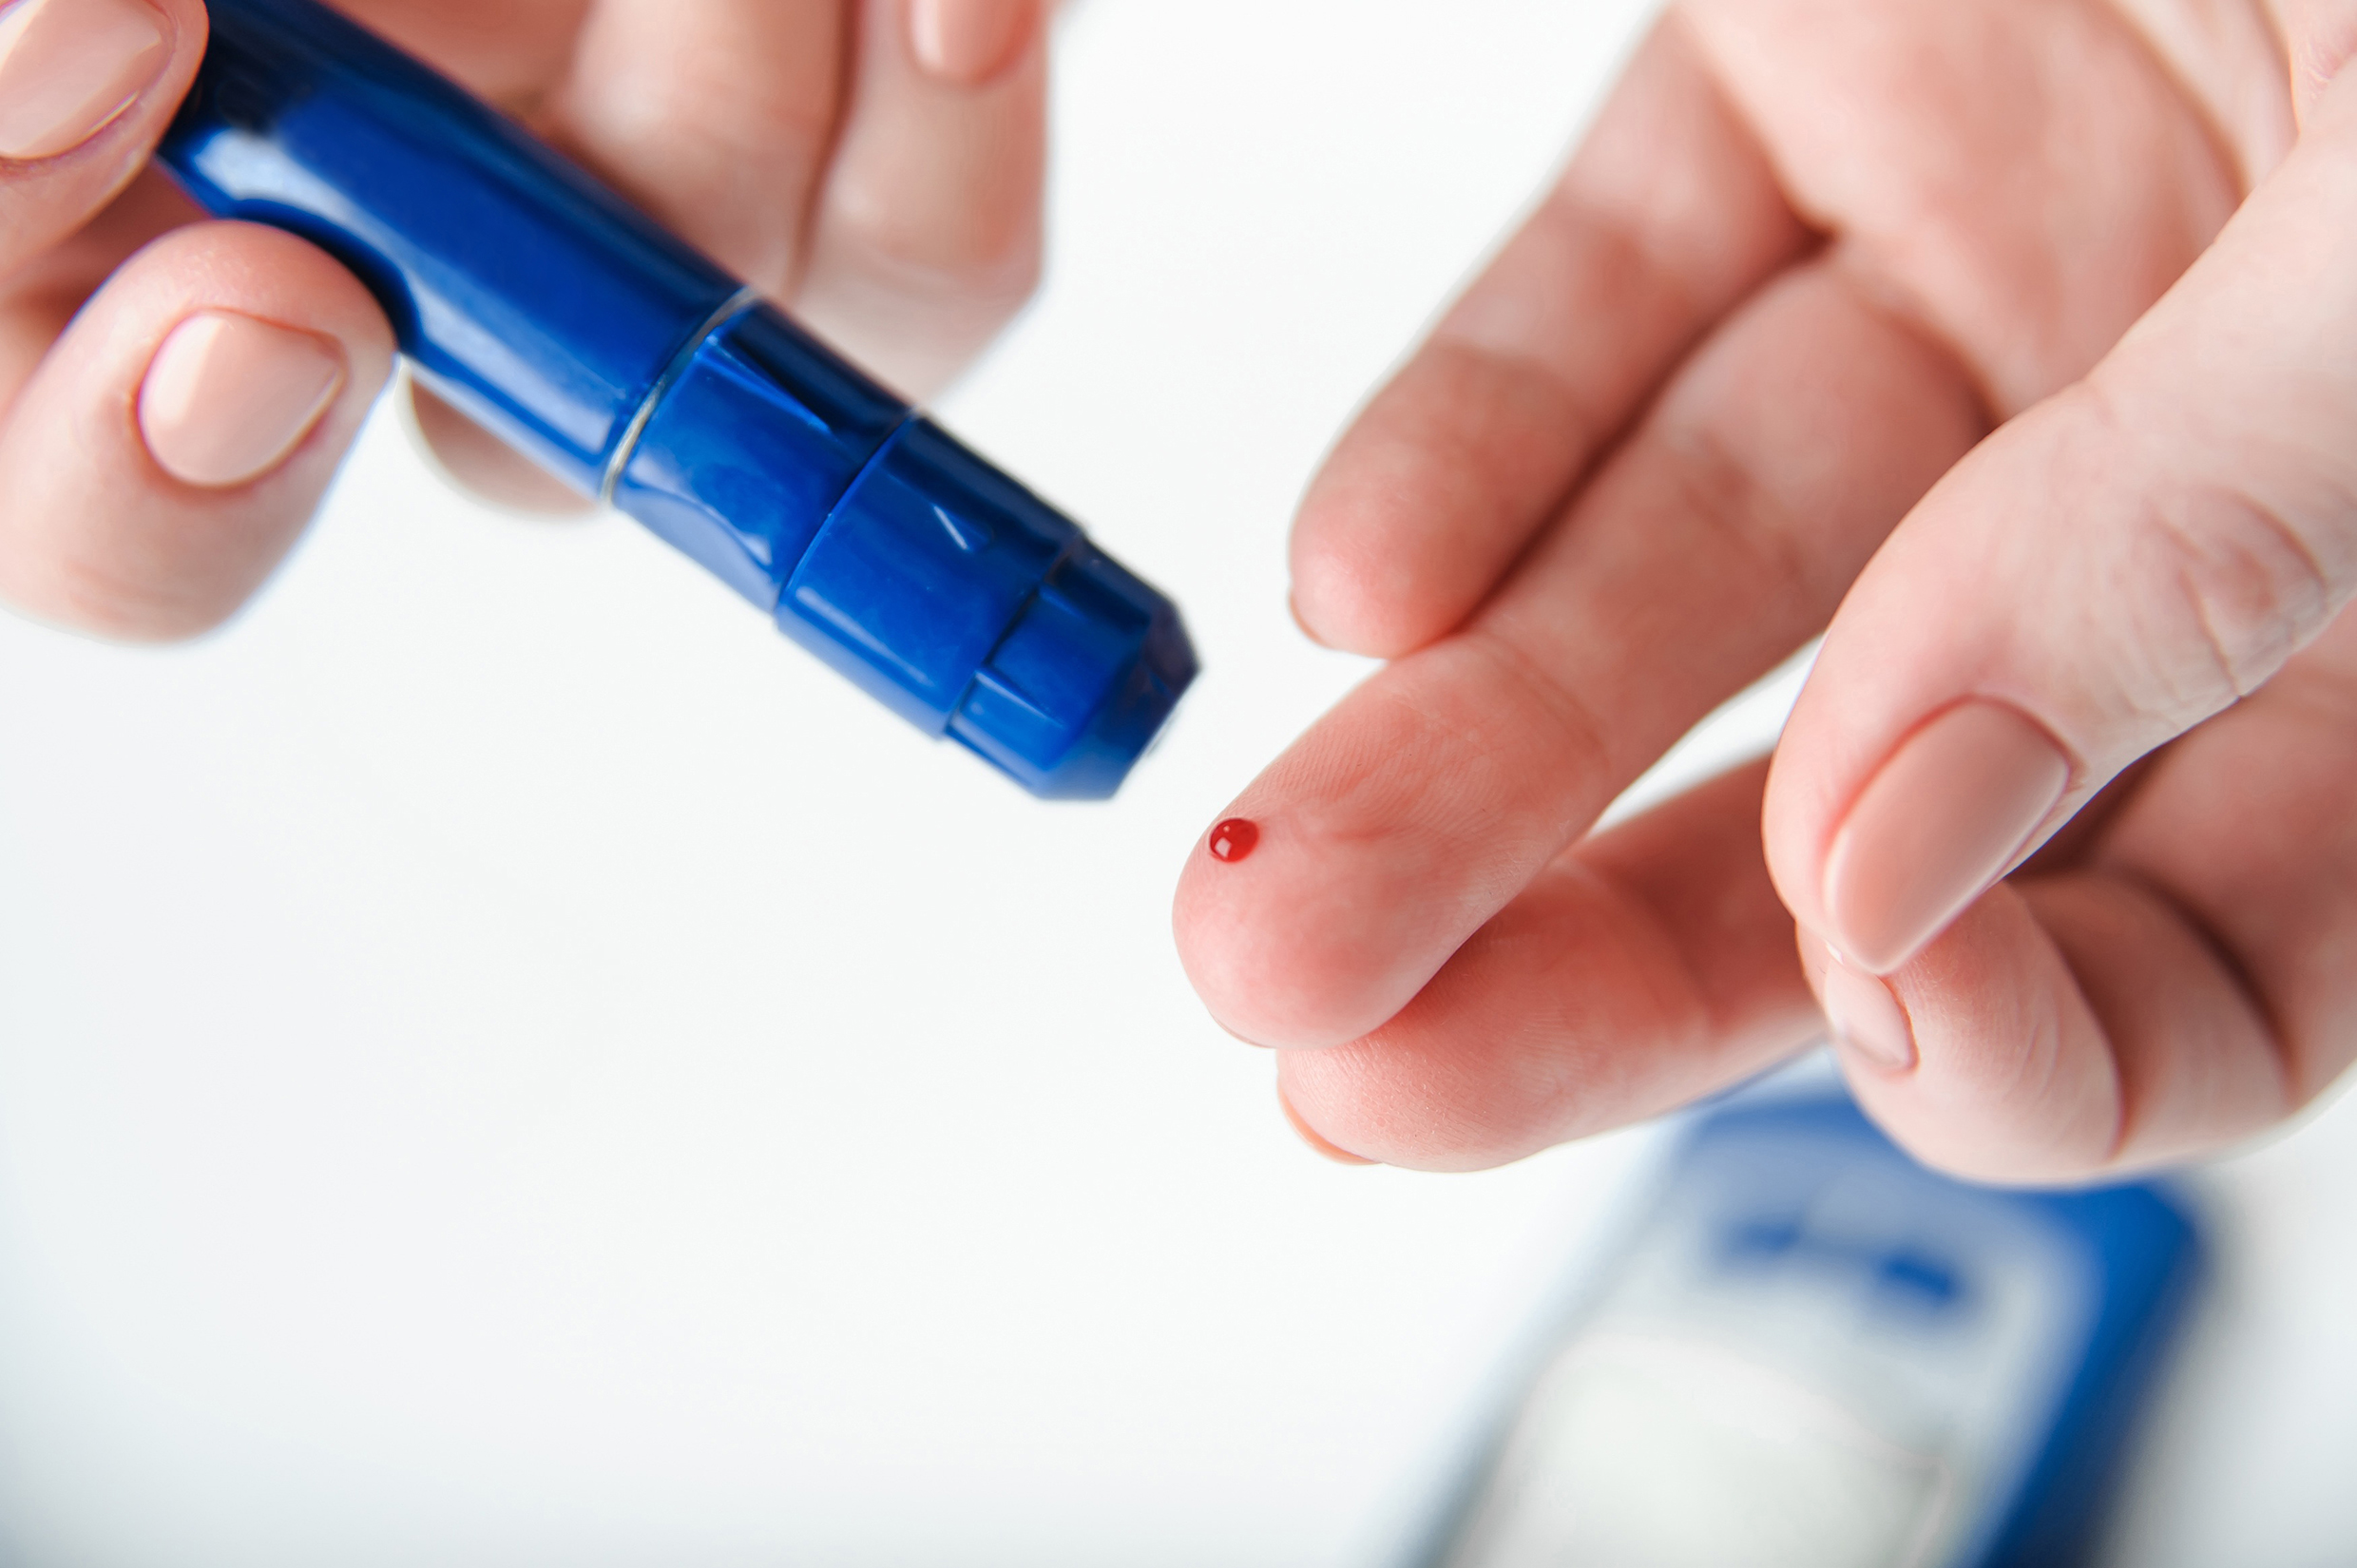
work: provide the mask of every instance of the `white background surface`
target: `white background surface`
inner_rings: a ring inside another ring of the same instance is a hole
[[[1338,1170],[1303,1153],[1275,1114],[1269,1064],[1204,1020],[1169,949],[1165,908],[1178,865],[1221,803],[1363,668],[1307,647],[1284,614],[1283,532],[1293,501],[1332,432],[1549,169],[1638,24],[1639,7],[1538,0],[1094,0],[1065,29],[1051,278],[1040,302],[944,413],[1183,603],[1209,667],[1172,736],[1110,809],[1040,807],[950,747],[927,745],[625,521],[555,526],[481,512],[441,488],[381,416],[312,539],[247,617],[202,645],[166,653],[111,650],[0,618],[0,1548],[25,1565],[519,1564],[1376,1564],[1423,1515],[1494,1366],[1653,1146],[1626,1134],[1470,1179]],[[2146,1463],[2120,1561],[2284,1568],[2357,1560],[2356,1118],[2346,1107],[2209,1182],[2230,1227],[2223,1287]],[[1772,692],[1698,746],[1696,766],[1764,742],[1780,712]]]

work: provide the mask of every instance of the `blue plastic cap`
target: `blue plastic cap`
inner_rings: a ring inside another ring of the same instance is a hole
[[[910,411],[898,398],[837,357],[773,306],[758,302],[740,311],[700,338],[670,377],[614,488],[613,503],[726,582],[765,613],[776,612],[785,584],[824,523],[887,439],[908,420]]]
[[[1071,521],[921,416],[899,427],[843,496],[788,580],[776,608],[779,627],[920,727],[957,739],[1040,796],[1107,798],[1152,742],[1197,672],[1198,662],[1172,602],[1094,548]]]
[[[1163,727],[1200,666],[1174,604],[1081,538],[1059,562],[976,678],[949,725],[949,734],[1043,797],[1096,799],[1111,796]]]

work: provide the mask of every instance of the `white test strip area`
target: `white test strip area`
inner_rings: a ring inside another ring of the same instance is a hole
[[[218,638],[169,653],[101,647],[0,616],[0,1556],[24,1568],[730,1564],[1377,1568],[1426,1520],[1501,1365],[1659,1145],[1653,1131],[1611,1137],[1475,1178],[1339,1170],[1307,1155],[1276,1114],[1270,1064],[1203,1017],[1170,950],[1167,902],[1179,862],[1228,795],[1366,668],[1306,645],[1285,614],[1284,529],[1302,483],[1351,409],[1548,172],[1644,17],[1626,0],[1088,0],[1064,24],[1049,280],[1036,305],[942,412],[1181,603],[1207,664],[1173,732],[1110,809],[1041,806],[951,746],[927,744],[625,520],[553,525],[482,510],[443,488],[383,410],[311,539],[251,611]],[[2346,1103],[2204,1179],[2224,1229],[2219,1283],[2143,1457],[2115,1556],[2146,1568],[2309,1568],[2356,1545],[2357,1108]],[[1733,711],[1682,755],[1685,777],[1767,741],[1792,679]]]

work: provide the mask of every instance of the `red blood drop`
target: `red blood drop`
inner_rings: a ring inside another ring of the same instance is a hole
[[[1209,851],[1216,859],[1232,864],[1242,861],[1251,854],[1258,842],[1259,829],[1250,819],[1233,818],[1221,822],[1212,831],[1208,842]]]

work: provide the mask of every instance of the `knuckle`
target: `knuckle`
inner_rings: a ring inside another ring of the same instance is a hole
[[[1041,279],[1044,253],[1043,223],[1035,192],[989,190],[987,182],[936,190],[904,189],[898,181],[882,183],[844,181],[833,194],[828,216],[834,241],[858,258],[864,269],[903,292],[922,297],[952,297],[1013,311],[1030,296]]]
[[[2114,665],[2112,678],[2142,715],[2175,730],[2205,718],[2257,690],[2333,619],[2337,574],[2299,520],[2232,482],[2187,472],[2184,459],[2146,424],[2121,409],[2100,379],[2090,379],[2067,394],[2062,429],[2079,432],[2068,486],[2095,499],[2072,550],[2090,593],[2083,608]]]
[[[1506,749],[1502,736],[1547,735],[1554,742],[1547,748],[1566,769],[1613,775],[1627,769],[1614,743],[1615,730],[1571,682],[1518,641],[1509,628],[1494,624],[1477,624],[1459,635],[1463,645],[1486,664],[1493,679],[1485,684],[1498,696],[1498,713],[1507,720],[1482,733],[1460,733],[1454,736],[1460,750],[1471,755]]]
[[[198,524],[203,549],[159,548],[136,536],[113,540],[111,549],[70,549],[59,563],[55,578],[60,619],[102,637],[128,642],[163,643],[190,641],[216,630],[236,613],[266,572],[268,562],[254,559],[258,551],[243,538],[201,526],[207,519],[185,519]]]
[[[2251,695],[2332,619],[2333,596],[2329,575],[2314,548],[2288,519],[2246,494],[2207,488],[2159,499],[2151,507],[2133,545],[2159,622],[2144,641],[2164,661],[2156,673],[2173,695],[2208,698],[2216,706]]]
[[[239,607],[240,596],[210,591],[210,586],[144,577],[105,562],[72,558],[43,564],[19,561],[6,574],[6,599],[38,620],[107,641],[131,644],[163,644],[192,641],[218,628]]]
[[[1762,474],[1756,462],[1731,443],[1726,430],[1710,419],[1687,419],[1664,430],[1664,438],[1677,458],[1670,472],[1684,503],[1678,514],[1704,526],[1762,587],[1769,602],[1812,605],[1837,598],[1841,584],[1830,580],[1810,524]]]

